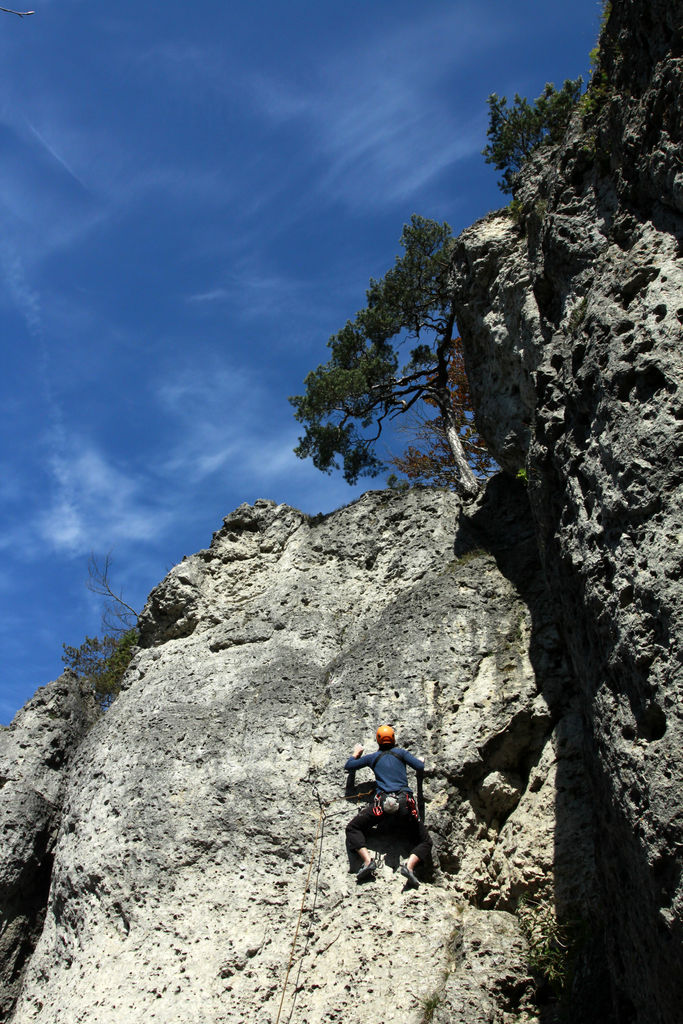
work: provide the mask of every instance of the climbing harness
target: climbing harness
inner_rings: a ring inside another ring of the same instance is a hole
[[[398,813],[402,808],[406,808],[415,819],[419,819],[419,812],[414,797],[406,790],[391,792],[376,792],[372,808],[373,817],[380,818],[385,814],[390,815]],[[378,763],[384,756],[391,755],[404,764],[403,759],[394,750],[388,749],[379,752],[370,765],[374,771]]]
[[[403,807],[407,810],[413,818],[418,819],[419,815],[415,799],[412,794],[404,791],[390,793],[376,792],[372,808],[372,813],[374,817],[379,818],[385,814],[390,815],[397,814]]]
[[[394,751],[390,749],[385,750],[380,750],[377,755],[374,759],[371,764],[373,771],[378,763],[383,757],[387,755],[391,755],[402,763],[404,763],[402,758]]]
[[[386,814],[392,815],[398,812],[400,808],[400,794],[389,793],[384,796],[381,805],[382,811]]]

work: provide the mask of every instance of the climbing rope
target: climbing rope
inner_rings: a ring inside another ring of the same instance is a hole
[[[316,850],[318,850],[318,868],[316,874],[316,879],[314,901],[311,910],[316,908],[318,892],[318,883],[321,865],[325,820],[330,818],[348,814],[347,806],[338,811],[328,812],[326,808],[333,802],[343,800],[345,804],[349,804],[349,797],[345,795],[334,798],[325,805],[317,788],[313,786],[312,791],[318,801],[320,808],[307,876],[292,943],[289,961],[286,972],[278,1012],[274,1024],[280,1024],[281,1016],[290,973],[294,960],[294,956],[302,918],[309,889],[312,871],[316,856]],[[291,1022],[296,1002],[296,993],[298,989],[298,981],[307,949],[309,936],[307,935],[306,943],[299,962],[299,971],[295,988],[295,995],[287,1022]],[[374,786],[371,790],[357,792],[353,794],[354,799],[371,796],[376,792]]]
[[[300,989],[300,979],[312,932],[310,925],[317,906],[324,839],[326,821],[328,817],[334,817],[334,813],[330,814],[324,813],[319,834],[318,853],[314,884],[312,888],[313,894],[313,900],[309,910],[309,927],[305,933],[305,941],[299,958],[298,969],[294,985],[292,1003],[289,1016],[286,1021],[290,1024],[295,1010],[297,997]],[[322,810],[324,805],[319,793],[313,789]]]
[[[325,816],[325,807],[316,791],[320,805],[320,810],[312,852],[305,886],[292,944],[289,962],[284,981],[282,994],[275,1024],[279,1024],[290,972],[293,962],[295,949],[309,885],[318,841]]]
[[[289,961],[284,981],[282,993],[277,1015],[274,1024],[279,1024],[281,1016],[290,973],[294,960],[294,956],[302,917],[309,889],[310,881],[319,841],[318,862],[313,910],[317,902],[318,884],[322,854],[322,841],[324,834],[324,827],[326,819],[348,813],[346,807],[339,811],[329,812],[325,809],[330,805],[324,803],[316,786],[312,790],[319,803],[320,811],[305,885],[291,948]],[[359,797],[369,796],[374,793],[374,789],[362,792],[353,795]],[[307,946],[307,943],[300,960],[299,969],[300,973]],[[334,798],[334,800],[343,800],[347,804],[348,798],[344,796]],[[288,1020],[290,1021],[294,1010],[295,1001],[294,1000]],[[298,987],[298,977],[295,992]]]

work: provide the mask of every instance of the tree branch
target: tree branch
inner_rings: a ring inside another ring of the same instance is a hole
[[[401,401],[391,417],[393,419],[406,412],[418,401],[423,397],[423,392],[425,389],[421,388],[415,392],[409,401]],[[400,394],[410,394],[410,389],[407,389]]]
[[[110,581],[111,560],[111,552],[107,553],[101,568],[95,556],[91,551],[88,562],[88,578],[86,585],[91,592],[108,599],[112,602],[111,606],[105,608],[102,618],[103,624],[108,628],[118,632],[126,632],[132,628],[131,615],[136,623],[139,616],[137,610],[124,601],[121,594],[117,594],[112,588]],[[117,626],[116,621],[121,624]]]
[[[35,11],[30,11],[20,12],[15,10],[7,9],[3,7],[0,7],[0,12],[8,13],[13,14],[21,18],[35,14]]]

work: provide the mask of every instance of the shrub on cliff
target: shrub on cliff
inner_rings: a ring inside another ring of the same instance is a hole
[[[82,644],[76,647],[63,644],[62,662],[90,685],[96,698],[103,710],[108,708],[120,691],[123,676],[132,658],[139,637],[137,611],[123,599],[122,593],[115,590],[111,581],[112,559],[110,551],[100,563],[92,552],[88,562],[88,578],[86,585],[90,591],[105,599],[102,616],[103,637],[86,637]]]
[[[63,645],[64,652],[62,659],[64,664],[90,685],[97,701],[103,709],[107,709],[120,691],[123,676],[131,660],[139,635],[137,629],[131,629],[120,636],[106,635],[102,638],[86,636],[84,642],[78,647]]]
[[[498,183],[504,193],[513,192],[515,176],[534,151],[543,145],[560,142],[568,125],[571,114],[580,99],[583,81],[580,76],[575,80],[566,80],[561,90],[557,90],[552,83],[546,84],[544,92],[532,103],[516,94],[513,102],[509,107],[506,96],[499,97],[494,93],[489,96],[489,126],[487,132],[489,143],[482,151],[486,161],[505,173]]]

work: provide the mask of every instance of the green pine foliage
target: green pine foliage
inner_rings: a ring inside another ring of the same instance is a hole
[[[514,187],[515,177],[534,151],[543,145],[560,142],[569,123],[570,116],[581,96],[582,80],[580,76],[575,80],[566,80],[562,88],[557,90],[552,83],[547,83],[542,94],[532,103],[516,94],[513,103],[509,106],[506,96],[500,97],[494,93],[489,96],[489,127],[487,133],[489,142],[482,152],[486,160],[504,173],[498,184],[504,193],[511,193]]]
[[[447,293],[447,260],[445,250],[452,240],[449,226],[414,215],[403,231],[401,242],[405,252],[380,282],[371,279],[365,307],[327,342],[331,359],[308,374],[304,381],[306,394],[290,397],[297,420],[307,428],[294,453],[301,458],[311,457],[315,466],[325,472],[341,467],[348,483],[355,483],[359,476],[377,475],[385,467],[372,448],[386,416],[401,409],[401,402],[414,393],[409,384],[423,378],[422,366],[433,361],[432,350],[424,344],[414,351],[411,364],[401,375],[409,377],[405,389],[396,384],[399,365],[397,345],[391,341],[406,331],[414,337],[432,327],[449,301]]]
[[[348,483],[355,483],[360,476],[376,476],[386,467],[374,451],[385,422],[404,413],[421,401],[432,401],[447,423],[453,421],[452,400],[448,377],[449,359],[453,344],[455,317],[449,277],[453,241],[449,225],[414,215],[400,237],[404,252],[381,280],[370,280],[366,306],[327,342],[331,358],[305,377],[305,394],[291,397],[296,419],[306,427],[294,454],[301,458],[310,457],[317,468],[325,472],[341,468]],[[465,486],[476,492],[477,486],[465,460],[459,476]],[[415,343],[404,366],[400,367],[400,349],[412,338]]]
[[[96,699],[104,711],[108,708],[120,691],[123,676],[132,658],[139,636],[137,629],[131,629],[120,635],[106,635],[102,637],[87,637],[79,647],[75,647],[63,644],[64,653],[62,659],[65,665],[91,686]]]

